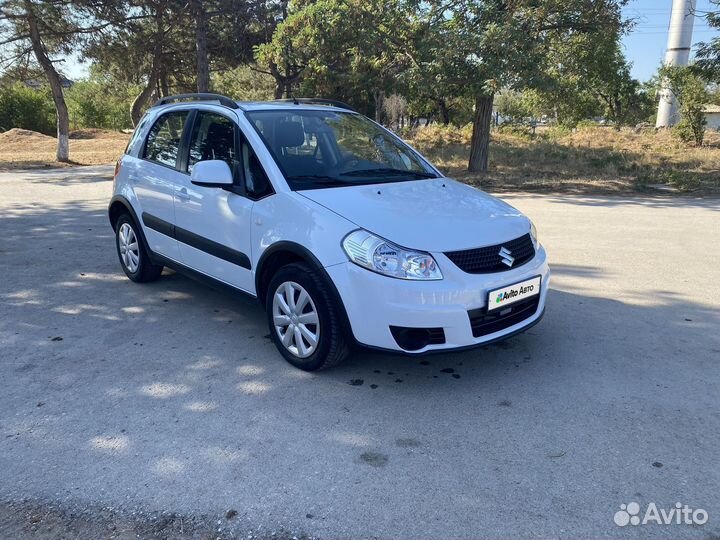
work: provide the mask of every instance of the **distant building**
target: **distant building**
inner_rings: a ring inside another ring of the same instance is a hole
[[[705,117],[707,124],[707,128],[716,130],[720,131],[720,105],[707,105],[704,110]]]

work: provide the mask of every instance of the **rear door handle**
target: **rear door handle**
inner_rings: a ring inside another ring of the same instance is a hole
[[[186,188],[183,187],[182,189],[176,190],[176,194],[179,199],[184,200],[189,200],[190,196]]]

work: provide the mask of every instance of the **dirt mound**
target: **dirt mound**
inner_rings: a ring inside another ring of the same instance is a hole
[[[120,138],[127,139],[127,135],[120,132],[95,128],[89,128],[85,129],[82,129],[71,131],[69,137],[76,140],[101,139],[118,139]]]
[[[36,142],[51,140],[53,139],[53,137],[34,131],[17,128],[13,128],[0,134],[0,143],[17,143]]]

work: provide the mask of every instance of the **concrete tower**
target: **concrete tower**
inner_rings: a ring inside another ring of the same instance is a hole
[[[673,0],[672,10],[668,35],[668,41],[664,64],[672,66],[684,66],[688,64],[692,41],[692,35],[694,23],[696,0]],[[678,123],[679,117],[676,99],[668,88],[664,87],[661,92],[657,118],[656,127],[669,127]]]

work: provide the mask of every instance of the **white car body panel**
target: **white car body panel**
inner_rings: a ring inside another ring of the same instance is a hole
[[[549,282],[549,272],[545,252],[542,248],[531,262],[513,270],[495,274],[472,275],[461,271],[439,253],[433,253],[444,271],[443,280],[423,282],[395,279],[371,272],[350,262],[327,269],[343,299],[356,340],[364,345],[393,350],[400,350],[389,330],[390,326],[429,328],[441,327],[445,330],[446,343],[442,345],[430,345],[408,354],[420,354],[434,350],[469,347],[491,341],[533,324],[543,315]],[[542,277],[540,303],[534,315],[518,324],[495,333],[476,338],[472,334],[468,311],[486,307],[488,291],[538,275]],[[383,308],[375,309],[379,304]]]
[[[290,243],[311,254],[328,275],[343,305],[355,340],[363,345],[413,354],[474,346],[515,333],[534,324],[543,315],[550,277],[545,250],[537,243],[534,259],[515,268],[490,274],[472,274],[462,271],[446,256],[446,252],[498,245],[529,233],[531,225],[529,219],[504,202],[470,186],[445,178],[293,191],[263,141],[241,109],[234,110],[211,103],[188,103],[160,106],[149,111],[122,162],[114,184],[114,195],[122,197],[140,220],[145,212],[174,225],[173,234],[163,234],[142,223],[142,230],[152,252],[255,296],[256,278],[265,252]],[[192,185],[189,175],[141,158],[144,138],[158,116],[168,111],[187,109],[212,111],[232,119],[252,147],[275,192],[256,201],[224,189]],[[341,245],[345,236],[359,227],[402,247],[431,252],[444,277],[435,281],[415,281],[398,279],[379,274],[350,262]],[[468,312],[486,307],[488,292],[536,276],[541,276],[541,290],[536,313],[519,323],[479,338],[473,337]],[[390,326],[445,329],[445,343],[429,345],[416,351],[402,350],[391,333]],[[174,238],[183,238],[179,231],[188,231],[204,240],[194,244],[246,255],[250,269],[229,256],[222,258]],[[294,105],[286,104],[245,104],[248,110],[275,107],[289,109]],[[300,105],[304,108],[327,110],[327,106]]]
[[[136,213],[140,218],[145,212],[172,224],[175,220],[175,213],[173,199],[175,186],[174,182],[177,172],[167,167],[133,157],[128,156],[122,159],[121,173],[127,181],[134,193],[138,206]],[[145,233],[150,249],[155,252],[178,261],[180,257],[178,242],[174,239],[147,227]]]
[[[253,265],[255,269],[265,250],[279,242],[290,242],[308,249],[323,267],[328,267],[349,261],[340,245],[345,235],[357,228],[352,222],[303,197],[298,192],[288,192],[262,199],[255,204],[253,211]]]
[[[251,268],[237,262],[237,255],[231,252],[237,252],[245,255],[249,261],[252,250],[251,241],[251,220],[254,201],[222,189],[200,186],[192,184],[189,175],[182,175],[175,191],[175,203],[176,225],[186,231],[223,246],[227,250],[230,261],[192,246],[182,241],[182,236],[178,234],[181,263],[247,292],[254,294],[255,290],[253,274]]]
[[[529,220],[509,205],[474,188],[450,179],[444,178],[371,185],[365,185],[300,191],[302,195],[345,217],[356,225],[406,248],[430,251],[453,251],[497,244],[519,237],[528,232]]]

